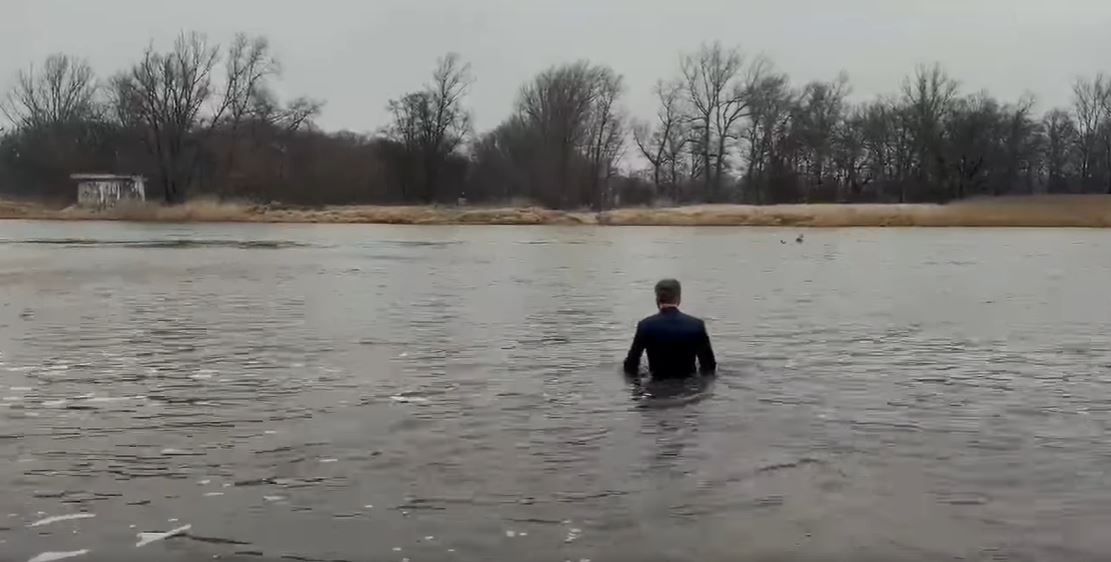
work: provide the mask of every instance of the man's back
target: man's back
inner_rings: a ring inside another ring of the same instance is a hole
[[[700,369],[703,373],[713,372],[716,368],[716,363],[704,322],[697,318],[684,314],[674,307],[663,307],[659,313],[643,320],[638,325],[636,335],[624,365],[625,371],[630,374],[637,374],[641,355],[647,350],[650,370],[654,378],[683,378],[696,373],[695,362],[697,358]]]

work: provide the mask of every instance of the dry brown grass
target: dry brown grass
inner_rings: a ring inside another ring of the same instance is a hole
[[[659,209],[624,209],[606,213],[601,222],[614,225],[773,226],[796,227],[1095,227],[1100,228],[1111,227],[1111,196],[1044,196],[1046,197],[1004,198],[961,202],[944,205],[915,204],[899,205],[788,205],[768,206],[712,205]]]
[[[786,205],[775,206],[711,205],[668,208],[619,209],[601,214],[557,211],[531,207],[484,208],[476,207],[439,207],[347,206],[301,209],[202,199],[176,206],[150,204],[123,206],[104,211],[77,208],[51,209],[24,203],[0,202],[0,218],[56,220],[111,220],[145,222],[255,222],[278,223],[367,223],[433,225],[437,224],[530,225],[547,224],[570,225],[581,224],[686,226],[874,227],[1111,227],[1111,196],[1051,196],[989,199],[942,205]]]

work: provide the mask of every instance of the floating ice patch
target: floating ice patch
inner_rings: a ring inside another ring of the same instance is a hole
[[[400,403],[426,403],[430,401],[427,398],[419,397],[410,397],[397,395],[389,397],[394,401]]]
[[[191,525],[184,525],[184,526],[165,532],[141,532],[136,534],[139,540],[136,544],[136,548],[140,548],[149,544],[179,535],[191,529]]]
[[[91,518],[97,517],[92,513],[75,513],[73,514],[47,517],[29,524],[28,527],[37,527],[63,521]]]
[[[28,562],[52,562],[84,555],[90,552],[87,548],[82,550],[66,552],[44,552],[30,559]]]

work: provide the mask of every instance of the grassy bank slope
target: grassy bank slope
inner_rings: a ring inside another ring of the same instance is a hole
[[[536,208],[491,208],[347,206],[305,209],[200,201],[177,206],[146,205],[101,211],[74,208],[54,209],[23,203],[0,202],[0,219],[75,220],[114,220],[148,222],[354,223],[405,224],[571,225],[582,224],[670,226],[889,227],[1111,227],[1111,196],[1041,196],[1034,197],[989,199],[941,205],[783,205],[775,206],[709,205],[657,209],[653,208],[620,209],[601,213],[556,211]]]

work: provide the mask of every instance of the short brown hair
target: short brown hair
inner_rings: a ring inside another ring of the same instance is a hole
[[[678,304],[681,296],[681,286],[678,280],[672,279],[662,279],[655,286],[656,300],[658,304]]]

